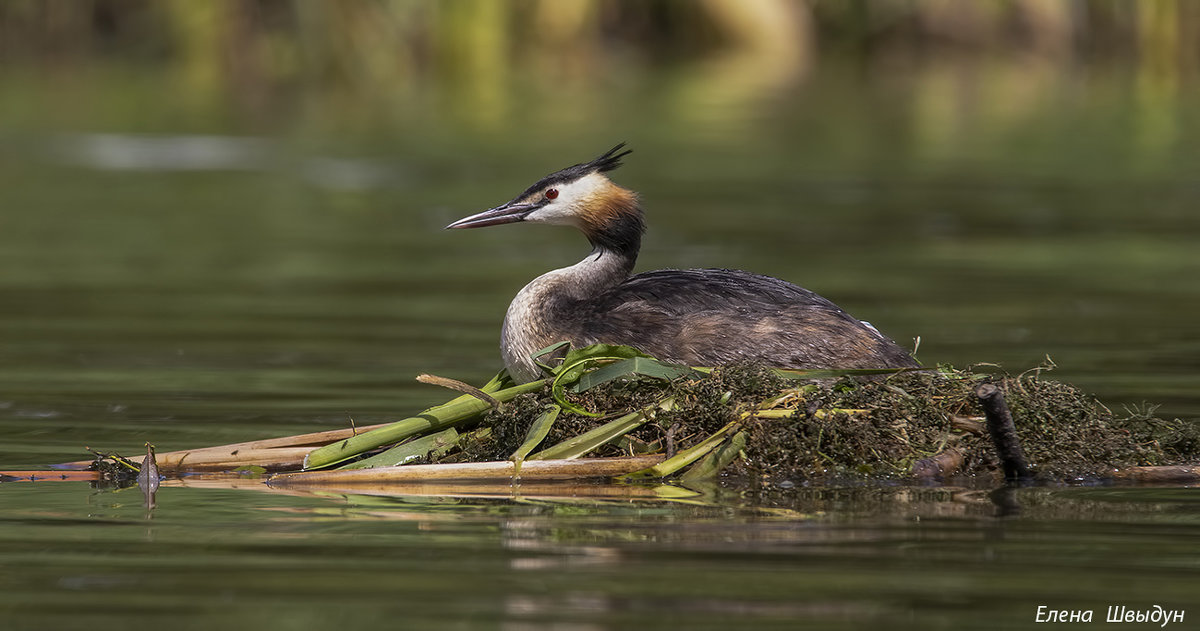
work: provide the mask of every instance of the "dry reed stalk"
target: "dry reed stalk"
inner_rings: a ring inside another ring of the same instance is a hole
[[[272,471],[299,470],[304,459],[316,446],[307,447],[281,447],[265,449],[238,448],[233,450],[213,448],[171,452],[157,455],[157,464],[160,471],[170,473],[182,473],[200,471],[227,471],[247,466],[257,466]]]
[[[252,452],[259,452],[268,457],[268,462],[278,462],[280,470],[292,460],[293,452],[272,452],[279,449],[305,447],[305,454],[315,448],[387,425],[378,424],[363,427],[339,429],[222,445],[162,453],[157,453],[158,463],[162,469],[180,469],[179,463],[185,460],[190,464],[200,462],[207,465],[222,462],[236,463],[231,468],[249,465],[256,465],[272,468],[270,465],[257,462],[248,462],[239,456]],[[83,470],[90,466],[94,460],[84,460],[53,465],[56,469],[71,470]],[[219,470],[206,466],[205,470]],[[294,468],[301,468],[298,463]]]
[[[418,465],[364,469],[319,471],[284,473],[273,476],[267,482],[272,486],[285,486],[315,484],[348,484],[392,482],[411,482],[461,480],[514,480],[517,476],[516,464],[511,461]],[[558,460],[526,460],[520,465],[519,480],[560,480],[613,477],[652,466],[662,460],[661,455],[635,457]]]

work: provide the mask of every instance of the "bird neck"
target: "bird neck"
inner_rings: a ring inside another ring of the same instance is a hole
[[[588,211],[579,216],[577,224],[594,248],[593,255],[597,253],[610,254],[628,261],[630,270],[637,258],[645,228],[643,213],[636,193],[621,187],[604,178],[598,192],[588,200]]]
[[[566,278],[570,279],[571,294],[578,298],[587,297],[614,286],[629,276],[637,260],[645,227],[642,211],[636,193],[605,180],[606,186],[591,200],[590,211],[582,216],[578,226],[594,248],[591,253],[576,265],[558,271]]]
[[[551,272],[560,281],[559,290],[575,299],[587,299],[615,286],[628,278],[636,262],[637,250],[614,250],[594,243],[594,249],[588,256],[574,265]]]
[[[597,246],[588,256],[574,265],[545,273],[532,281],[520,291],[509,306],[501,331],[501,351],[510,374],[523,383],[537,378],[539,371],[530,356],[556,342],[573,339],[571,316],[608,290],[618,285],[628,277],[635,263],[636,251],[631,255],[614,251]]]
[[[587,237],[593,248],[593,255],[600,253],[617,257],[628,261],[631,270],[636,261],[640,248],[644,225],[640,209],[636,209],[634,213],[619,216],[601,226],[592,229],[587,232]]]

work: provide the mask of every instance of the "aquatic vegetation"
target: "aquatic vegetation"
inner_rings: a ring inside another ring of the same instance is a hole
[[[158,455],[163,471],[230,470],[250,464],[288,473],[285,483],[303,483],[304,479],[386,480],[517,477],[614,477],[628,481],[674,479],[687,484],[723,475],[751,485],[856,479],[948,479],[955,475],[1058,480],[1163,475],[1150,468],[1200,463],[1200,427],[1188,421],[1156,419],[1150,407],[1119,416],[1080,389],[1044,377],[1047,366],[1018,375],[941,367],[929,369],[783,371],[748,363],[708,369],[662,363],[629,347],[599,345],[569,351],[556,366],[543,365],[547,378],[515,386],[503,371],[480,389],[445,378],[424,376],[421,380],[468,393],[407,419],[358,431],[336,431]],[[1031,464],[1014,475],[987,429],[996,425],[980,405],[986,391],[1011,412],[1016,437],[1009,446]],[[1184,467],[1169,473],[1195,476],[1197,467]],[[543,357],[558,354],[558,347],[545,350]]]
[[[753,365],[736,365],[712,370],[703,378],[666,381],[636,377],[614,381],[578,395],[576,402],[583,407],[625,414],[668,398],[672,403],[620,440],[611,440],[591,453],[609,457],[659,451],[672,452],[695,448],[719,433],[727,448],[737,439],[737,455],[722,468],[726,474],[772,481],[862,477],[906,478],[915,476],[914,465],[952,450],[958,454],[955,471],[941,471],[937,474],[992,474],[1000,468],[974,391],[981,382],[993,383],[1003,392],[1015,418],[1017,433],[1038,478],[1103,478],[1117,469],[1195,462],[1200,455],[1200,428],[1186,421],[1157,419],[1145,411],[1122,417],[1072,385],[1047,379],[1038,371],[1020,375],[992,374],[944,367],[926,371],[900,371],[884,376],[844,375],[838,378],[808,379]],[[494,409],[483,421],[498,435],[520,435],[545,402],[543,395],[530,394],[521,404]],[[595,427],[598,420],[564,411],[551,435],[560,440]],[[510,446],[497,440],[495,452],[480,455],[501,459]]]

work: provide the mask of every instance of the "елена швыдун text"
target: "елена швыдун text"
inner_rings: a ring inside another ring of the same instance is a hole
[[[1185,615],[1185,610],[1168,610],[1159,605],[1146,609],[1129,608],[1123,605],[1111,605],[1107,608],[1105,623],[1158,623],[1162,628],[1171,623],[1180,623],[1184,621]],[[1091,623],[1094,618],[1094,611],[1089,609],[1054,609],[1044,605],[1039,605],[1035,615],[1035,623]]]

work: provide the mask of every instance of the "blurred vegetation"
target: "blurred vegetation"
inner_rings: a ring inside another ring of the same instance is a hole
[[[8,0],[0,5],[0,57],[4,62],[33,61],[55,68],[110,58],[160,64],[186,73],[195,83],[229,86],[249,95],[298,83],[314,82],[363,87],[434,77],[445,81],[492,85],[519,67],[553,79],[587,77],[605,63],[654,63],[696,53],[733,51],[754,56],[775,74],[800,75],[831,54],[868,63],[901,63],[953,51],[977,55],[1016,54],[1069,67],[1083,60],[1126,60],[1148,76],[1172,81],[1195,74],[1200,64],[1200,4],[1189,0],[999,0],[960,2],[953,0],[856,0],[852,1],[746,0],[454,0],[442,3],[417,0],[357,0],[346,2],[291,0]]]
[[[14,97],[0,104],[0,127],[11,130],[274,134],[310,139],[405,139],[427,162],[463,154],[467,144],[477,152],[507,154],[518,140],[531,152],[542,147],[595,146],[636,137],[647,148],[663,124],[698,149],[708,140],[744,147],[759,159],[745,165],[782,165],[779,144],[814,143],[819,162],[802,166],[812,174],[828,162],[871,171],[881,155],[899,153],[903,160],[886,159],[886,170],[955,167],[1051,174],[1057,163],[1142,175],[1192,169],[1189,138],[1198,123],[1193,104],[1200,96],[1200,2],[1185,0],[850,0],[454,0],[443,2],[416,0],[8,0],[0,5],[0,87]]]

